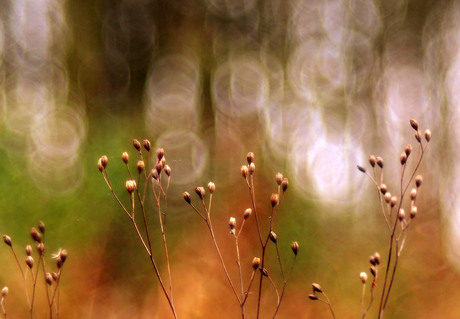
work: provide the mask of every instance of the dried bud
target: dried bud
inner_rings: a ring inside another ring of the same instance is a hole
[[[369,260],[370,264],[374,266],[376,265],[375,256],[373,255],[372,254],[369,258]]]
[[[137,167],[136,165],[139,174],[141,174],[145,168],[145,164],[143,160],[139,160],[137,163]]]
[[[260,258],[256,257],[254,257],[252,262],[252,266],[253,270],[257,270],[260,266],[261,265],[261,261]]]
[[[391,194],[390,192],[386,192],[384,196],[385,201],[388,205],[391,201]]]
[[[45,229],[46,229],[45,225],[43,221],[39,221],[38,226],[39,231],[43,234],[45,233]]]
[[[418,123],[415,119],[411,119],[410,122],[411,127],[415,130],[417,131],[418,129]]]
[[[373,265],[371,268],[370,266],[370,271],[373,277],[376,277],[377,275],[377,270]]]
[[[58,277],[59,277],[57,273],[56,272],[52,272],[51,275],[54,281],[57,281]]]
[[[207,186],[210,193],[210,194],[214,194],[213,193],[215,190],[215,184],[213,182],[209,182]]]
[[[252,213],[252,209],[251,208],[247,208],[244,212],[244,215],[243,216],[245,220],[249,218]]]
[[[281,185],[283,179],[283,175],[282,174],[278,172],[275,177],[276,179],[276,183],[279,185]]]
[[[373,256],[374,257],[375,265],[380,265],[381,260],[380,256],[378,252],[375,252]]]
[[[418,189],[414,188],[411,190],[410,197],[413,202],[416,198],[417,194],[417,190]]]
[[[314,301],[318,300],[318,297],[316,295],[312,294],[311,294],[307,297],[309,297],[309,299]]]
[[[158,161],[155,166],[156,171],[157,169],[158,174],[160,174],[163,168],[163,165],[161,161]]]
[[[157,169],[155,168],[154,167],[151,171],[150,175],[154,180],[158,180],[159,176],[159,173]]]
[[[47,272],[45,275],[45,279],[46,283],[50,286],[52,285],[53,279],[51,274]]]
[[[62,261],[63,264],[66,261],[67,257],[67,251],[66,249],[62,249],[60,252],[59,257]]]
[[[405,218],[405,213],[404,209],[401,208],[399,211],[398,216],[399,221],[403,221]]]
[[[421,135],[420,131],[417,130],[415,133],[415,137],[418,142],[420,143],[421,141]]]
[[[63,264],[63,263],[60,257],[57,257],[56,261],[56,265],[58,269],[61,269]]]
[[[191,204],[191,197],[189,193],[188,192],[184,192],[183,195],[184,200],[189,204]]]
[[[367,274],[365,272],[361,272],[360,275],[360,279],[363,284],[366,284],[367,280]]]
[[[136,139],[133,139],[133,145],[137,151],[140,151],[141,150],[141,146],[140,142]]]
[[[387,186],[385,184],[381,184],[379,187],[380,192],[384,195],[386,194],[387,190]]]
[[[425,139],[427,142],[430,142],[431,138],[431,132],[428,128],[424,133]]]
[[[44,255],[45,247],[44,243],[39,243],[37,246],[37,250],[40,256],[43,256]]]
[[[30,234],[33,240],[37,242],[38,243],[40,243],[42,241],[42,237],[35,227],[33,227],[30,232]]]
[[[157,151],[157,157],[160,162],[163,157],[164,155],[164,149],[162,148],[158,148]]]
[[[31,245],[27,245],[25,251],[26,251],[26,255],[29,256],[31,256],[33,251]]]
[[[293,252],[296,257],[299,249],[299,245],[297,241],[293,241],[291,244],[291,249]]]
[[[128,193],[131,194],[135,191],[137,186],[135,181],[133,180],[127,180],[125,184],[125,187]]]
[[[364,173],[366,173],[366,169],[362,166],[361,165],[357,165],[358,170]]]
[[[234,230],[236,226],[236,219],[234,217],[230,217],[229,222],[229,227],[231,231],[235,231]]]
[[[422,175],[417,175],[415,179],[416,187],[418,188],[422,185],[423,179]]]
[[[312,283],[313,294],[314,293],[318,292],[320,293],[324,292],[323,291],[320,285],[316,283]]]
[[[289,185],[289,183],[288,178],[284,177],[281,184],[282,191],[285,192],[287,189]]]
[[[252,161],[252,163],[248,165],[248,170],[250,175],[253,175],[255,171],[255,165]]]
[[[160,161],[162,165],[162,167],[164,167],[166,163],[166,160],[164,156],[163,156]]]
[[[249,152],[247,155],[247,160],[248,164],[249,164],[253,163],[254,159],[254,154],[253,152]]]
[[[271,231],[269,234],[269,237],[272,242],[276,244],[277,242],[277,236],[275,232]]]
[[[401,165],[405,165],[407,160],[407,156],[405,152],[402,152],[400,156],[400,161]]]
[[[245,179],[249,173],[249,171],[248,166],[244,165],[243,165],[240,170],[241,174]]]
[[[9,290],[7,286],[6,286],[2,288],[1,294],[2,298],[6,297],[8,294]]]
[[[25,261],[27,265],[30,269],[32,269],[34,264],[34,260],[32,256],[27,256],[26,259],[26,261]]]
[[[11,247],[12,247],[12,242],[11,238],[7,235],[3,235],[3,239],[4,243]]]
[[[411,154],[412,150],[413,149],[411,144],[407,144],[404,151],[408,158],[410,154]]]
[[[205,196],[205,191],[204,187],[197,187],[199,186],[195,187],[195,191],[200,199],[203,200]]]
[[[149,140],[145,139],[143,140],[143,144],[144,148],[148,151],[146,152],[150,152],[151,146],[151,144]]]
[[[375,167],[376,161],[376,159],[374,155],[370,155],[369,158],[369,162],[372,167]]]
[[[270,198],[271,206],[273,207],[279,204],[279,195],[275,193],[273,193]]]
[[[265,268],[261,269],[260,270],[265,277],[269,277],[268,270]]]
[[[384,163],[382,158],[379,156],[376,157],[376,162],[379,167],[382,168],[384,167]]]
[[[170,177],[171,171],[171,167],[170,169],[169,165],[165,165],[164,167],[164,171],[168,177]]]
[[[390,200],[391,207],[394,207],[397,203],[397,198],[396,196],[392,196],[391,198],[391,202]]]
[[[129,158],[129,154],[127,152],[123,152],[122,155],[122,159],[125,164],[128,164]]]
[[[106,169],[108,162],[108,160],[107,156],[103,155],[98,161],[98,168],[100,172],[101,172]]]
[[[411,208],[410,215],[410,219],[412,219],[416,217],[417,213],[417,208],[418,207],[414,206],[412,207]]]

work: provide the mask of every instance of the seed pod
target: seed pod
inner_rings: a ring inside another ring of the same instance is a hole
[[[164,155],[164,149],[162,148],[158,148],[157,151],[157,157],[160,162],[163,157]]]
[[[26,255],[29,256],[31,256],[33,251],[31,245],[27,245],[25,251],[26,251]]]
[[[170,169],[169,165],[165,165],[164,167],[164,171],[168,177],[170,177],[171,171],[171,167]]]
[[[369,158],[369,162],[372,167],[375,167],[376,161],[376,159],[374,155],[370,155]]]
[[[255,270],[259,268],[261,263],[261,262],[260,258],[256,257],[254,257],[252,262],[252,266],[253,270]]]
[[[423,179],[422,175],[417,175],[415,179],[416,187],[418,188],[422,185]]]
[[[381,260],[380,256],[378,252],[375,252],[373,256],[374,257],[375,265],[379,265],[381,261]]]
[[[26,261],[25,261],[27,265],[30,269],[32,269],[34,264],[34,260],[32,256],[27,256],[26,259]]]
[[[311,294],[307,297],[309,297],[309,299],[314,301],[318,300],[318,297],[316,295],[312,294]]]
[[[284,177],[282,181],[281,186],[283,193],[288,189],[289,183],[288,178]]]
[[[245,220],[249,218],[252,213],[252,209],[251,208],[247,208],[244,212],[244,215],[243,216]]]
[[[205,196],[205,191],[204,187],[197,187],[199,186],[195,187],[195,191],[198,196],[201,200],[203,200]]]
[[[414,188],[411,190],[410,197],[413,202],[416,198],[417,194],[417,190],[418,189]]]
[[[361,165],[357,165],[358,170],[364,173],[366,173],[366,169],[362,166]]]
[[[129,154],[127,152],[123,152],[122,155],[122,159],[125,164],[128,164],[129,158]]]
[[[379,156],[376,157],[376,162],[379,167],[382,168],[384,167],[384,163],[382,158]]]
[[[149,152],[151,148],[151,144],[149,140],[145,139],[143,140],[143,144],[144,148],[148,151],[146,152]]]
[[[269,237],[272,242],[276,244],[277,242],[277,236],[275,232],[271,231],[269,234]]]
[[[241,174],[245,179],[249,173],[249,170],[247,166],[245,165],[243,165],[240,170]]]
[[[417,130],[415,133],[415,137],[418,142],[420,143],[421,141],[421,135],[420,131]]]
[[[427,129],[424,134],[426,142],[430,142],[431,138],[431,134],[432,135],[430,130],[428,129]]]
[[[101,162],[101,163],[104,169],[107,167],[108,163],[108,157],[105,155],[104,155],[100,158]]]
[[[299,249],[299,245],[297,241],[293,241],[291,244],[291,249],[293,252],[296,257]]]
[[[57,281],[58,277],[59,277],[57,273],[56,272],[52,272],[51,275],[54,281]]]
[[[405,152],[402,152],[400,156],[400,161],[401,165],[405,165],[407,160],[407,156]]]
[[[254,160],[254,153],[252,152],[248,152],[247,155],[247,161],[250,166],[251,162],[252,164]]]
[[[40,256],[43,256],[45,251],[45,247],[44,243],[39,243],[37,246],[37,250]]]
[[[2,288],[1,294],[2,298],[6,297],[8,294],[9,290],[7,286],[6,286]]]
[[[278,172],[275,177],[276,179],[276,183],[279,185],[281,185],[283,179],[283,175],[282,174]]]
[[[145,168],[145,164],[143,160],[140,160],[138,161],[136,166],[139,174],[141,174]]]
[[[191,204],[191,197],[189,193],[188,192],[184,192],[183,195],[184,200],[189,204]]]
[[[42,241],[42,237],[35,227],[33,227],[30,232],[30,234],[33,240],[37,242],[38,243],[40,243]]]
[[[67,257],[67,251],[66,249],[62,249],[60,252],[60,256],[59,256],[62,261],[63,264],[66,261]]]
[[[396,196],[392,196],[391,198],[391,202],[390,200],[391,207],[394,207],[397,203],[397,198]]]
[[[418,207],[414,206],[412,207],[411,208],[410,215],[410,219],[414,219],[416,217],[417,213],[417,208]]]
[[[312,283],[312,285],[313,293],[317,292],[322,293],[323,291],[320,285],[316,283]]]
[[[367,274],[365,272],[361,272],[360,275],[360,279],[363,284],[366,284],[367,280]]]
[[[136,150],[139,151],[141,150],[141,146],[140,142],[136,139],[133,139],[133,145]]]
[[[377,273],[377,269],[373,266],[371,268],[370,266],[370,271],[373,277],[376,277]]]
[[[38,226],[39,231],[43,234],[45,233],[45,225],[43,221],[39,221]]]
[[[404,209],[401,208],[399,211],[398,216],[399,221],[401,221],[402,222],[405,218],[405,213]]]
[[[125,184],[125,187],[127,191],[130,195],[135,191],[137,186],[135,181],[133,180],[127,180]]]
[[[273,193],[270,198],[271,206],[273,207],[279,204],[279,195],[275,193]]]
[[[3,235],[3,239],[4,243],[11,247],[12,247],[12,242],[11,238],[7,235]]]
[[[418,123],[415,119],[411,119],[410,122],[411,127],[415,130],[417,131],[418,129]]]
[[[52,285],[53,279],[51,274],[47,272],[45,275],[45,279],[46,283],[50,286]]]
[[[387,190],[387,186],[385,184],[381,184],[379,187],[380,192],[384,195],[386,194]]]
[[[404,151],[408,158],[410,154],[411,154],[412,150],[413,149],[411,144],[407,144]]]
[[[63,264],[63,263],[60,257],[59,256],[56,260],[56,265],[58,269],[61,269]]]
[[[215,190],[215,184],[213,182],[209,182],[207,186],[210,193],[210,194],[214,194],[213,193]]]
[[[250,175],[253,175],[255,171],[255,165],[253,162],[249,164],[248,169]]]
[[[236,219],[234,217],[230,217],[229,221],[228,224],[229,222],[229,227],[231,231],[235,231],[234,230],[236,226]]]
[[[371,265],[375,266],[376,264],[375,258],[374,255],[372,255],[369,257],[369,261]]]
[[[385,201],[388,205],[391,201],[391,194],[390,192],[386,192],[384,196]]]
[[[158,180],[159,176],[159,173],[157,169],[155,168],[154,167],[151,171],[150,175],[154,180]]]

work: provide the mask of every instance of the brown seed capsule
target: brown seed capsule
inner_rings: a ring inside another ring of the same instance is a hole
[[[291,244],[291,249],[293,252],[296,257],[299,249],[299,245],[297,241],[293,241]]]
[[[245,179],[249,173],[249,170],[247,166],[245,165],[243,165],[240,170],[241,174]]]
[[[252,262],[252,266],[253,270],[257,270],[260,266],[261,262],[260,258],[256,257],[254,257]]]
[[[31,256],[33,251],[31,245],[27,245],[25,251],[26,251],[26,255],[29,256]]]
[[[101,158],[99,158],[97,165],[100,172],[103,172],[104,168],[102,164]]]
[[[248,164],[249,164],[253,163],[254,159],[254,153],[252,152],[248,152],[247,155],[247,160]]]
[[[159,176],[159,173],[157,169],[155,168],[154,167],[151,171],[150,175],[154,180],[158,180]]]
[[[63,264],[63,263],[60,257],[57,257],[56,261],[56,265],[58,269],[61,269]]]
[[[236,225],[236,219],[234,217],[230,217],[229,222],[228,222],[230,230],[233,231],[235,229]]]
[[[164,167],[164,171],[168,177],[170,177],[171,171],[171,167],[170,169],[169,165],[165,165]]]
[[[410,219],[412,219],[416,217],[417,213],[417,208],[418,207],[414,206],[411,208],[410,215]]]
[[[26,261],[25,261],[27,265],[30,269],[32,269],[34,264],[34,260],[32,256],[27,256],[26,259]]]
[[[37,250],[40,256],[43,256],[45,251],[45,247],[44,243],[39,243],[37,246]]]
[[[373,256],[374,258],[375,264],[378,265],[380,264],[381,260],[380,256],[378,252],[375,252]]]
[[[156,171],[157,169],[158,174],[160,174],[163,168],[163,165],[161,161],[158,161],[155,166]]]
[[[163,168],[166,164],[166,160],[164,156],[163,156],[160,161],[162,165]]]
[[[30,234],[33,240],[37,242],[38,243],[40,243],[42,241],[42,237],[35,227],[33,227],[30,232]]]
[[[366,284],[367,280],[367,274],[365,272],[361,272],[360,275],[360,279],[363,284]]]
[[[47,272],[45,275],[45,280],[48,285],[51,286],[53,282],[53,279],[51,274]]]
[[[157,151],[157,157],[160,162],[163,157],[164,155],[164,149],[162,148],[158,148]]]
[[[133,139],[133,145],[136,150],[139,151],[141,150],[141,146],[140,142],[136,139]]]
[[[252,209],[251,208],[247,208],[244,212],[244,215],[243,216],[245,220],[249,218],[252,213]]]
[[[67,257],[67,251],[66,249],[62,249],[60,252],[60,256],[59,256],[62,261],[63,264],[66,261]]]
[[[366,169],[362,166],[361,165],[357,165],[358,170],[364,173],[366,173]]]
[[[145,168],[145,164],[143,160],[139,160],[137,163],[136,168],[137,166],[137,170],[139,174],[142,173]]]
[[[253,163],[249,164],[248,169],[250,175],[253,175],[255,171],[255,164],[252,162]]]
[[[376,162],[379,167],[382,168],[384,167],[384,163],[383,159],[379,156],[376,157]]]
[[[284,177],[281,184],[282,191],[284,192],[288,189],[289,183],[288,178]]]
[[[11,247],[12,247],[12,242],[11,238],[7,235],[3,235],[3,239],[4,243]]]
[[[271,206],[273,207],[279,204],[279,195],[275,193],[273,193],[270,198]]]
[[[391,202],[390,200],[391,207],[394,207],[397,203],[397,198],[396,196],[392,196],[391,198]]]
[[[269,234],[269,237],[272,242],[276,244],[277,242],[277,236],[275,232],[271,231]]]
[[[108,163],[108,157],[105,155],[104,155],[100,158],[101,162],[101,163],[104,169],[107,167]]]
[[[211,194],[213,194],[215,190],[215,184],[213,182],[209,182],[207,186],[210,193]]]
[[[399,221],[403,221],[405,218],[405,213],[404,209],[401,208],[399,211],[398,216]]]
[[[415,179],[416,187],[418,188],[422,185],[423,179],[422,175],[417,175]]]
[[[417,130],[415,133],[415,137],[418,142],[420,143],[421,141],[421,135],[420,131]]]
[[[1,294],[2,298],[6,297],[8,294],[9,290],[7,286],[6,286],[2,288]]]
[[[407,156],[405,152],[402,152],[400,156],[400,161],[401,165],[405,165],[407,161]]]
[[[151,148],[151,144],[149,140],[145,139],[143,140],[143,144],[144,148],[148,151],[146,152],[149,152]]]
[[[432,135],[430,130],[428,129],[424,132],[425,140],[428,142],[430,142],[431,138],[431,134]]]
[[[373,277],[376,277],[377,273],[377,269],[373,266],[371,268],[370,266],[370,271]]]
[[[45,225],[43,221],[39,221],[38,226],[39,231],[43,234],[45,233],[45,229],[46,229]]]
[[[384,196],[385,201],[388,205],[391,201],[391,194],[390,192],[386,192]]]
[[[309,297],[309,299],[314,301],[318,300],[318,297],[316,295],[312,294],[311,294],[307,297]]]
[[[57,281],[58,277],[59,277],[57,273],[56,272],[52,272],[51,275],[54,281]]]
[[[413,149],[411,144],[407,144],[404,151],[408,158],[410,154],[411,154],[412,150]]]
[[[276,179],[276,183],[279,185],[281,185],[283,179],[283,175],[282,174],[278,172],[275,177]]]
[[[205,191],[204,187],[197,187],[199,186],[195,187],[195,191],[200,199],[203,200],[205,196]]]
[[[322,293],[323,291],[320,285],[316,283],[312,283],[312,285],[313,293],[317,292]]]
[[[125,187],[128,193],[131,194],[135,191],[137,186],[135,181],[133,180],[127,180],[125,184]]]
[[[375,167],[376,161],[376,159],[374,155],[370,155],[369,158],[369,162],[372,167]]]
[[[374,255],[372,255],[369,257],[369,261],[371,265],[375,266],[376,264],[375,258]]]
[[[415,130],[417,131],[418,129],[418,123],[415,119],[411,119],[410,122],[411,127]]]
[[[385,184],[381,184],[379,187],[380,192],[381,192],[384,196],[387,191],[387,186]]]
[[[189,204],[191,204],[191,197],[189,193],[188,192],[184,192],[183,195],[184,200]]]
[[[122,159],[125,164],[128,164],[129,158],[129,154],[127,152],[123,152],[122,155]]]
[[[416,198],[417,194],[417,190],[418,189],[414,188],[411,190],[410,197],[413,202]]]

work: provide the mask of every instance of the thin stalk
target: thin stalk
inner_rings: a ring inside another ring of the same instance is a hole
[[[283,286],[278,303],[277,302],[277,307],[274,314],[272,318],[274,319],[276,316],[278,312],[284,295],[287,283],[291,275],[296,259],[297,255],[294,255],[294,259],[292,263],[286,278],[285,278],[283,273]]]
[[[26,276],[24,272],[17,256],[14,250],[13,246],[11,246],[11,249],[18,266],[22,275],[24,283],[25,292],[27,301],[29,308],[30,310],[31,308],[31,304],[27,287]]]

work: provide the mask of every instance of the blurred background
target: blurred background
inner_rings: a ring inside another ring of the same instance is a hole
[[[419,171],[425,178],[417,199],[419,212],[409,231],[386,313],[388,318],[459,318],[460,251],[460,166],[457,162],[460,155],[460,89],[460,2],[445,0],[290,0],[121,0],[117,1],[43,0],[1,0],[0,11],[0,234],[10,234],[19,254],[30,240],[29,230],[41,220],[47,225],[47,260],[53,265],[51,254],[65,247],[69,254],[63,273],[61,296],[61,318],[170,318],[168,306],[132,226],[110,193],[96,166],[99,156],[108,155],[110,179],[123,202],[130,203],[124,185],[128,176],[120,155],[128,150],[132,170],[137,160],[131,140],[148,138],[155,147],[162,146],[172,171],[172,183],[168,196],[167,228],[176,307],[181,318],[239,318],[239,308],[226,281],[205,225],[183,200],[181,193],[212,181],[217,185],[212,209],[216,234],[233,277],[237,278],[233,241],[228,232],[228,218],[233,215],[240,223],[244,210],[251,205],[249,193],[239,171],[249,151],[255,152],[257,205],[265,222],[270,210],[269,195],[277,190],[275,175],[278,171],[289,178],[289,188],[282,200],[276,226],[284,265],[292,263],[291,240],[299,241],[299,254],[278,318],[330,318],[326,305],[308,300],[312,282],[319,282],[331,300],[338,318],[360,318],[361,271],[369,271],[368,257],[376,251],[387,259],[388,234],[373,183],[356,169],[356,164],[366,165],[369,154],[379,155],[385,160],[385,182],[396,195],[400,170],[399,155],[407,143],[417,146],[408,119],[416,118],[422,131],[428,127],[434,135]],[[6,244],[0,251],[0,285],[11,288],[6,305],[12,318],[27,317],[27,305],[20,273]],[[245,278],[249,278],[252,258],[260,254],[253,218],[240,239]],[[161,272],[166,274],[157,219],[152,213],[153,236]],[[262,318],[271,318],[276,297],[267,289]],[[254,316],[256,296],[249,296],[248,317]],[[47,313],[38,299],[37,314]],[[273,250],[269,250],[268,259],[276,263]],[[376,303],[369,317],[376,317]],[[274,270],[275,282],[282,282]]]

